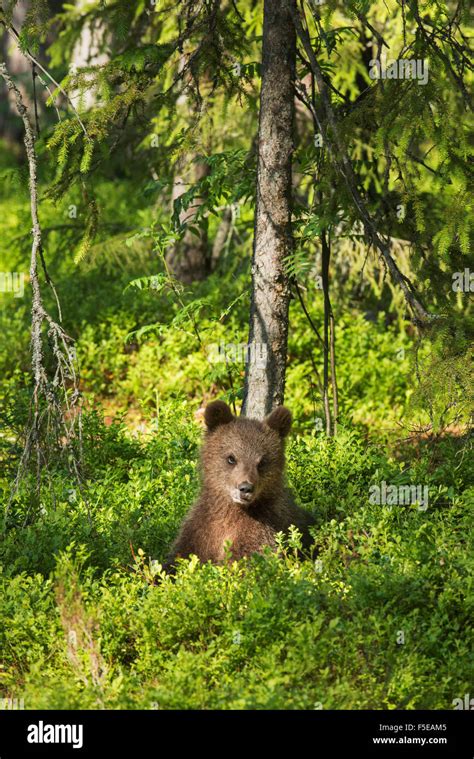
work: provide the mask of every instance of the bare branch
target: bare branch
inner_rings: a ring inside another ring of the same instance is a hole
[[[5,527],[11,503],[15,495],[34,449],[36,456],[37,478],[37,491],[40,487],[42,468],[48,469],[47,455],[42,445],[42,429],[45,422],[48,430],[53,424],[57,442],[68,448],[75,435],[76,419],[80,414],[80,395],[75,365],[75,356],[72,338],[57,324],[46,310],[43,304],[38,273],[38,258],[44,263],[42,248],[42,234],[38,211],[37,163],[35,148],[35,134],[19,89],[9,74],[6,66],[3,62],[0,66],[0,74],[15,99],[16,106],[24,126],[24,137],[29,173],[30,206],[32,225],[32,244],[30,260],[30,279],[32,290],[32,311],[31,342],[33,382],[32,404],[29,423],[25,432],[25,443],[10,499],[6,509]],[[43,328],[45,324],[55,363],[51,374],[46,371],[43,352]],[[45,268],[46,281],[52,288],[60,311],[58,298],[53,284]],[[74,454],[71,458],[73,471],[78,475],[78,466]]]

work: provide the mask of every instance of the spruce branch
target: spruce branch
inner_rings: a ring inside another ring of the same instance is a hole
[[[303,26],[297,9],[291,7],[291,13],[297,34],[302,44],[314,75],[323,108],[324,119],[319,118],[312,102],[310,107],[314,118],[330,149],[329,153],[337,171],[342,175],[364,227],[368,239],[379,251],[394,281],[398,283],[401,288],[407,303],[413,312],[415,323],[421,326],[426,326],[434,317],[424,307],[420,301],[410,280],[402,273],[392,255],[391,250],[390,238],[383,237],[378,231],[375,223],[357,186],[357,180],[351,160],[343,142],[339,134],[338,123],[323,74],[313,49],[308,31]],[[300,88],[305,88],[301,83]]]

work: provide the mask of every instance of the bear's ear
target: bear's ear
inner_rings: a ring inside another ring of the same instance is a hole
[[[204,414],[205,423],[209,431],[212,431],[221,425],[229,423],[235,419],[228,405],[222,401],[217,400],[210,403],[206,408]]]
[[[285,406],[279,406],[270,415],[265,418],[264,423],[273,430],[277,431],[281,438],[285,438],[288,434],[291,428],[292,420],[292,414]]]

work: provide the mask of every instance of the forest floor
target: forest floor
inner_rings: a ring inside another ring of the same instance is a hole
[[[414,342],[410,326],[398,312],[387,313],[373,301],[361,305],[342,291],[335,302],[340,414],[338,437],[331,439],[322,433],[322,408],[311,361],[321,365],[321,352],[296,301],[291,304],[286,402],[296,418],[287,449],[288,480],[302,506],[315,515],[314,548],[304,559],[298,558],[298,534],[282,540],[280,550],[226,566],[199,565],[195,560],[183,561],[175,577],[164,576],[160,566],[198,489],[197,463],[203,405],[217,396],[232,401],[232,391],[241,387],[244,365],[225,364],[210,364],[191,327],[168,294],[126,288],[131,279],[149,274],[149,260],[133,257],[125,246],[111,263],[106,255],[76,266],[66,242],[52,236],[48,253],[67,328],[76,339],[85,401],[82,485],[71,476],[66,456],[53,458],[38,495],[33,471],[27,475],[9,510],[0,545],[0,697],[23,699],[26,708],[447,709],[472,686],[473,555],[472,544],[472,468],[467,427],[430,429],[426,403],[414,379]],[[1,442],[0,490],[6,506],[21,453],[21,433],[27,420],[31,384],[29,349],[30,307],[27,288],[22,299],[1,293],[0,328],[5,349],[0,358]],[[204,343],[246,343],[249,263],[237,273],[218,273],[190,290]],[[5,240],[18,237],[17,228],[28,228],[28,198],[10,194],[0,205],[0,230]],[[429,503],[375,503],[371,493],[384,485],[428,488]],[[23,271],[29,248],[28,237],[0,251],[2,270]],[[308,281],[305,296],[315,320],[322,320],[321,292]],[[429,350],[418,355],[430,383]],[[112,207],[114,218],[128,214],[126,205]],[[136,331],[155,325],[138,339]]]

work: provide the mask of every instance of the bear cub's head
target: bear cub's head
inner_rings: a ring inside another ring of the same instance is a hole
[[[243,417],[235,417],[228,406],[223,401],[214,401],[206,407],[204,416],[207,430],[201,455],[204,481],[204,485],[215,493],[243,507],[248,507],[260,500],[265,500],[281,490],[284,465],[284,439],[290,431],[292,420],[291,412],[283,406],[277,408],[261,422]]]

